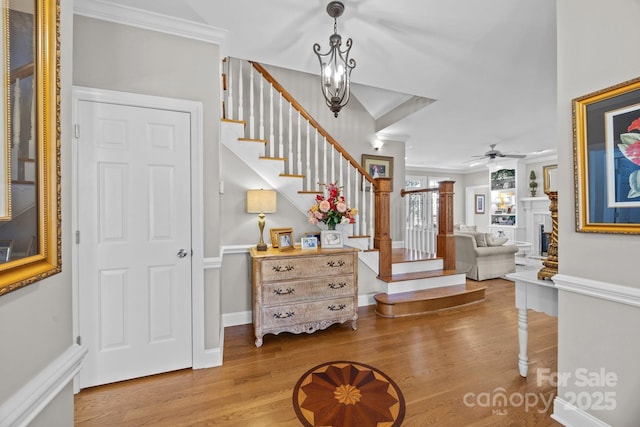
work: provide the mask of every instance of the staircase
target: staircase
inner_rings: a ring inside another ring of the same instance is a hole
[[[387,178],[374,178],[320,126],[260,64],[228,58],[225,62],[223,112],[221,142],[305,215],[310,205],[309,194],[321,194],[320,183],[339,182],[349,206],[358,209],[358,220],[354,226],[353,235],[345,236],[346,245],[360,248],[359,260],[377,274],[381,293],[376,295],[377,313],[386,317],[404,316],[447,308],[484,299],[484,289],[467,289],[465,275],[455,272],[455,251],[452,233],[452,219],[448,218],[450,235],[438,236],[438,253],[446,256],[437,257],[433,254],[401,249],[392,250],[389,235],[390,208],[389,203],[390,182]],[[440,193],[441,206],[452,207],[452,181],[448,190]],[[369,183],[369,190],[362,190],[364,181]],[[447,226],[440,226],[440,230],[447,231]]]

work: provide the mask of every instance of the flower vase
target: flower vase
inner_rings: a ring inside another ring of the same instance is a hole
[[[327,225],[327,229],[330,230],[336,230],[336,224],[332,222],[329,222],[325,225]]]

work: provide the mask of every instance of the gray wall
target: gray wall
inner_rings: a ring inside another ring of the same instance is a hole
[[[575,98],[637,77],[640,73],[640,56],[636,54],[638,41],[637,22],[640,15],[640,3],[636,0],[619,0],[608,2],[597,0],[557,0],[558,39],[558,118],[559,270],[561,274],[639,288],[640,282],[635,265],[640,248],[640,236],[580,233],[575,232],[571,101]],[[615,388],[617,407],[615,411],[588,411],[613,426],[635,426],[640,418],[640,407],[637,403],[638,389],[640,382],[640,341],[638,337],[640,310],[636,307],[560,291],[559,295],[558,372],[574,373],[579,367],[597,372],[601,368],[617,374],[619,381]],[[558,396],[566,399],[566,393],[572,391],[578,393],[586,391],[570,382],[558,389]]]
[[[203,102],[204,156],[204,256],[209,258],[219,256],[220,248],[220,236],[219,175],[220,85],[217,73],[219,69],[219,49],[218,45],[81,16],[74,16],[73,85]],[[220,342],[220,320],[211,313],[220,313],[218,273],[208,270],[205,275],[205,309],[207,317],[205,342],[208,348],[218,347]]]
[[[0,297],[0,340],[2,348],[0,352],[0,402],[3,402],[46,367],[72,345],[71,274],[71,247],[68,239],[63,238],[62,253],[63,269],[61,273]],[[71,164],[70,116],[71,106],[70,92],[71,72],[72,3],[62,1],[61,8],[61,98],[62,146],[61,161],[63,170]],[[50,421],[55,421],[57,425],[73,425],[73,398],[71,386],[67,386],[44,410],[50,423],[41,416],[34,421],[33,425],[52,425]],[[71,205],[70,188],[70,174],[62,173],[62,236],[70,236]]]

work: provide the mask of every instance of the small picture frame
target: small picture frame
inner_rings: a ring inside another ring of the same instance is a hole
[[[481,194],[477,194],[474,196],[475,204],[475,214],[484,214],[485,212],[485,195]]]
[[[318,240],[317,241],[318,246],[321,246],[321,232],[319,231],[314,231],[312,232],[308,232],[304,233],[304,237],[314,237]]]
[[[279,240],[277,234],[281,232],[293,232],[292,228],[291,227],[287,227],[285,228],[270,228],[270,232],[271,244],[273,248],[278,248],[279,246]]]
[[[13,240],[0,240],[0,263],[4,263],[8,262],[11,258],[13,247]]]
[[[302,237],[301,240],[301,249],[304,250],[316,250],[318,247],[318,239],[315,237]]]
[[[278,247],[280,251],[284,251],[293,250],[294,248],[293,234],[292,231],[285,231],[281,232],[278,232],[277,235]]]
[[[323,249],[338,248],[342,248],[343,246],[342,235],[342,231],[336,230],[322,230],[321,233],[321,245]]]
[[[557,164],[552,165],[543,166],[543,178],[544,192],[547,193],[551,191],[557,191],[557,176],[556,178],[557,170]]]

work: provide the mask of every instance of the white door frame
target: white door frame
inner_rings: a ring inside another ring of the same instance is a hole
[[[192,277],[192,368],[197,369],[213,365],[205,348],[204,272],[204,225],[203,168],[203,107],[201,102],[191,101],[77,86],[72,88],[72,113],[74,129],[72,152],[72,200],[71,241],[75,242],[75,234],[78,229],[78,179],[78,132],[82,131],[77,129],[79,101],[89,101],[182,112],[190,114],[191,149],[191,207]],[[79,333],[79,261],[78,244],[72,244],[72,289],[73,335],[78,341]],[[75,391],[78,392],[77,378],[74,382]]]

